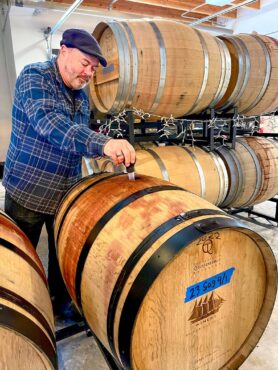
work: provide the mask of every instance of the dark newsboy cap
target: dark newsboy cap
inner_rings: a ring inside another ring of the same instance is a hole
[[[84,30],[80,29],[69,29],[64,31],[60,45],[65,45],[70,48],[76,48],[85,53],[93,56],[99,59],[101,65],[105,67],[107,65],[107,61],[103,56],[99,45],[95,38],[91,34]]]

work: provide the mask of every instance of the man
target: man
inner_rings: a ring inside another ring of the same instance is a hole
[[[27,65],[17,79],[15,93],[12,116],[12,128],[11,139],[5,164],[3,184],[6,189],[5,210],[17,223],[30,239],[33,245],[37,246],[42,228],[45,223],[48,234],[49,253],[48,274],[50,293],[53,300],[54,310],[58,314],[64,314],[69,317],[74,313],[69,305],[70,299],[62,280],[57,261],[53,232],[53,225],[55,212],[61,199],[65,193],[81,176],[81,162],[82,156],[98,157],[105,155],[110,156],[116,165],[123,163],[127,166],[135,162],[135,150],[126,140],[116,140],[94,132],[88,128],[89,116],[89,102],[85,92],[81,90],[89,83],[98,67],[99,63],[106,67],[107,63],[96,40],[86,31],[78,29],[69,29],[63,33],[60,52],[58,57],[46,62]]]

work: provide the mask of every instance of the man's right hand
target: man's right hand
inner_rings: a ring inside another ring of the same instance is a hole
[[[127,140],[121,139],[110,139],[105,145],[103,151],[103,153],[111,158],[114,164],[118,166],[119,165],[123,163],[127,167],[131,166],[130,165],[130,164],[134,164],[136,159],[135,149],[134,148]]]

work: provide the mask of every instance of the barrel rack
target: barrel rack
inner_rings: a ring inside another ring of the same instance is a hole
[[[113,357],[102,344],[94,334],[88,326],[85,321],[82,320],[82,321],[71,324],[63,328],[56,331],[55,334],[56,342],[57,342],[70,337],[79,333],[84,332],[87,336],[88,337],[93,337],[95,340],[110,370],[124,370],[115,360]]]
[[[238,208],[227,209],[226,212],[232,215],[233,215],[245,212],[248,214],[248,220],[252,222],[253,221],[254,223],[254,221],[250,216],[252,215],[264,218],[265,219],[268,221],[272,221],[277,223],[277,228],[278,226],[278,195],[276,195],[276,196],[268,200],[269,201],[275,203],[275,212],[274,216],[270,216],[260,212],[254,210],[254,206]]]
[[[122,137],[126,139],[133,145],[136,143],[145,142],[176,143],[188,144],[192,143],[192,136],[194,133],[194,144],[201,146],[206,146],[209,150],[213,150],[223,142],[223,136],[225,136],[225,145],[234,149],[235,145],[236,135],[240,133],[235,123],[238,116],[237,110],[235,107],[231,113],[222,113],[220,114],[213,109],[210,109],[198,115],[187,116],[178,120],[178,124],[172,126],[168,131],[164,124],[161,120],[155,121],[147,121],[143,119],[135,123],[135,118],[132,110],[126,110],[126,119],[120,122],[120,128]],[[98,131],[107,121],[114,118],[108,115],[106,119],[95,119],[91,116],[90,127],[93,130]],[[109,135],[116,138],[119,127],[119,123],[112,123]],[[223,125],[223,130],[209,124],[213,120]],[[248,134],[251,130],[241,130],[240,134]],[[246,117],[245,120],[246,124],[254,119]],[[192,119],[193,127],[189,124]],[[219,136],[220,130],[222,135]]]

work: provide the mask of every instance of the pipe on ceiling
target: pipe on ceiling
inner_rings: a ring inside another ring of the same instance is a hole
[[[209,20],[216,17],[227,13],[237,9],[245,5],[247,5],[256,1],[258,0],[245,0],[245,1],[239,4],[232,6],[229,8],[215,13],[205,17],[197,20],[188,24],[191,26],[194,26]]]
[[[185,18],[187,14],[193,12],[199,8],[205,5],[206,5],[206,3],[202,3],[204,4],[201,4],[189,10],[188,10],[181,14],[181,17]]]
[[[50,32],[45,34],[45,38],[47,43],[47,52],[48,58],[49,60],[52,56],[52,36],[56,31],[56,30],[60,28],[60,27],[65,21],[79,6],[83,1],[84,0],[75,0],[73,4],[69,7],[63,15],[58,21],[51,29],[50,27]],[[48,41],[49,38],[49,43]]]
[[[76,0],[67,10],[57,23],[52,27],[50,32],[49,35],[51,35],[55,33],[56,31],[64,22],[79,6],[83,1],[84,0]]]
[[[111,0],[108,6],[108,10],[111,11],[113,9],[113,5],[119,0]]]

